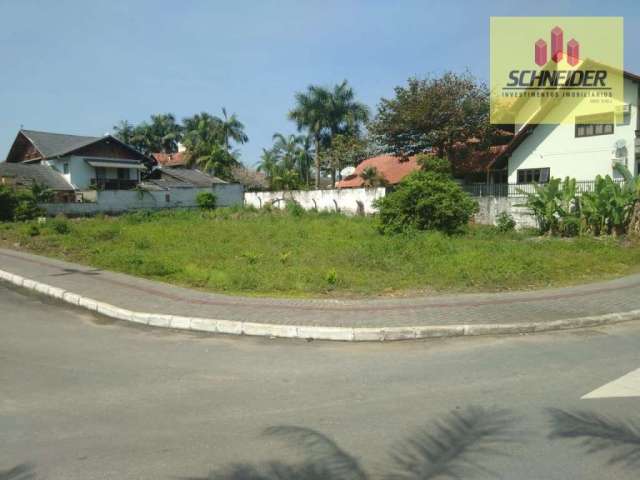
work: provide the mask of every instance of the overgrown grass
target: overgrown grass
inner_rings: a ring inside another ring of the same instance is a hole
[[[376,231],[373,219],[325,213],[296,214],[238,209],[219,209],[209,212],[189,211],[141,212],[118,217],[47,221],[43,226],[30,223],[0,224],[0,242],[5,246],[16,246],[37,253],[66,259],[93,266],[213,291],[246,294],[303,296],[399,294],[433,291],[490,291],[534,288],[572,284],[627,274],[640,270],[640,245],[609,238],[596,239],[587,237],[572,239],[539,238],[528,232],[501,233],[491,227],[471,227],[466,235],[448,236],[436,232],[384,237]]]

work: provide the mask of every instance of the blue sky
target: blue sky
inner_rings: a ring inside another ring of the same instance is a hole
[[[179,119],[202,110],[218,115],[223,105],[245,123],[250,142],[241,148],[243,162],[255,165],[263,147],[269,147],[273,132],[291,133],[296,127],[286,119],[295,93],[310,84],[333,84],[347,78],[361,100],[374,109],[381,96],[392,96],[394,86],[403,84],[408,77],[469,69],[475,76],[488,81],[490,15],[609,15],[625,17],[625,68],[640,74],[640,43],[640,3],[636,1],[527,2],[397,1],[200,1],[72,1],[0,0],[0,158],[4,158],[20,126],[30,129],[100,136],[122,119],[138,123],[153,113],[173,112]]]

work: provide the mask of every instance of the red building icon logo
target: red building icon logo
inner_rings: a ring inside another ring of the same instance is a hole
[[[563,45],[563,31],[558,25],[550,31],[551,55],[551,59],[557,63],[563,59]],[[534,55],[535,63],[541,67],[547,64],[548,58],[548,53],[547,42],[541,38],[534,43]],[[579,42],[572,38],[567,44],[566,53],[567,62],[572,66],[576,66],[579,61]]]

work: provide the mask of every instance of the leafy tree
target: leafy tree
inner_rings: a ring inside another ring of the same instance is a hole
[[[270,188],[273,188],[273,178],[278,174],[279,159],[276,153],[271,150],[263,149],[260,161],[257,166],[256,170],[265,174]]]
[[[332,186],[335,187],[336,173],[346,166],[354,166],[361,162],[369,156],[369,150],[366,141],[360,136],[356,134],[337,134],[332,137],[331,143],[321,154],[323,168],[331,172]]]
[[[31,185],[30,192],[31,196],[36,203],[48,203],[52,201],[54,197],[54,192],[43,184],[35,182]]]
[[[295,122],[299,130],[306,130],[313,139],[315,150],[315,186],[319,189],[321,161],[321,151],[323,147],[329,145],[334,135],[341,134],[355,134],[359,131],[363,123],[368,120],[368,108],[363,104],[355,100],[355,93],[346,80],[330,89],[319,86],[309,86],[306,92],[298,92],[295,96],[295,106],[289,113],[289,118]]]
[[[13,190],[4,186],[0,185],[0,221],[9,221],[13,220],[14,216],[15,209],[18,203],[18,199]]]
[[[395,191],[376,201],[376,205],[379,209],[379,230],[383,233],[400,233],[409,229],[424,230],[438,230],[448,233],[454,233],[459,231],[467,225],[472,215],[477,211],[478,205],[451,177],[441,173],[430,171],[416,171],[407,176],[399,185]]]
[[[178,142],[180,142],[182,137],[182,127],[177,123],[174,114],[166,113],[168,114],[161,114],[151,115],[151,121],[142,123],[136,126],[131,125],[128,121],[121,121],[118,125],[114,126],[114,135],[120,140],[136,148],[140,151],[148,155],[155,152],[174,153],[177,151]]]
[[[470,73],[460,74],[448,72],[438,78],[428,78],[424,79],[410,78],[405,86],[395,87],[395,98],[381,100],[376,117],[369,127],[380,143],[387,146],[389,150],[398,155],[411,155],[422,152],[434,147],[445,156],[449,158],[455,144],[475,136],[488,146],[493,130],[489,121],[489,92],[486,86],[478,82]]]
[[[261,191],[268,187],[268,183],[264,174],[241,164],[231,169],[233,181],[242,184],[246,191]]]

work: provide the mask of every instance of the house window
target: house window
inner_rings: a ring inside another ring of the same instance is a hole
[[[609,135],[614,133],[614,116],[613,112],[602,114],[576,117],[575,122],[575,137],[586,137],[604,135]]]
[[[69,174],[69,166],[68,162],[65,162],[63,165],[63,173],[65,174]]]
[[[120,168],[117,170],[118,179],[121,180],[129,180],[129,171],[128,169]]]
[[[521,169],[517,170],[517,184],[540,183],[548,183],[550,176],[550,168],[538,168],[536,169]]]

